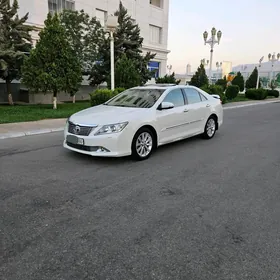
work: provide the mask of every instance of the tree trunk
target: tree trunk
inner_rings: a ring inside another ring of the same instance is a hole
[[[54,92],[53,97],[53,109],[57,109],[57,92]]]
[[[14,105],[13,100],[12,94],[11,91],[11,81],[7,80],[6,81],[6,86],[8,97],[9,106],[10,105]]]
[[[75,95],[73,95],[72,98],[72,102],[75,103],[76,99],[75,100]]]

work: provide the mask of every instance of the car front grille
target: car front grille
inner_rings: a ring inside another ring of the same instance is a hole
[[[84,136],[88,136],[91,132],[96,126],[84,126],[72,123],[73,122],[69,122],[68,131],[68,132],[72,134]]]

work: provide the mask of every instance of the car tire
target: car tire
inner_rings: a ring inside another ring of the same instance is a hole
[[[154,149],[155,143],[155,138],[153,133],[149,128],[143,127],[137,131],[133,139],[132,144],[131,151],[132,149],[132,156],[134,159],[139,161],[147,159],[150,157]]]
[[[214,116],[210,116],[207,121],[205,125],[204,131],[202,135],[203,138],[206,139],[210,139],[214,137],[216,132],[216,128],[217,122],[216,118]]]

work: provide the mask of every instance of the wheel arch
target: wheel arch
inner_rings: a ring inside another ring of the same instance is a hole
[[[140,130],[144,128],[148,128],[153,134],[154,138],[155,142],[154,140],[155,145],[154,143],[154,148],[157,148],[158,144],[158,135],[156,130],[153,126],[149,124],[144,124],[146,125],[143,125],[137,129],[134,135],[135,138],[135,136],[138,132]],[[133,143],[133,140],[132,141]]]

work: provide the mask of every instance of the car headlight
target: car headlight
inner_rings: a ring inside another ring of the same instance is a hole
[[[116,133],[120,132],[127,126],[128,122],[124,122],[122,123],[110,124],[102,126],[95,134],[96,135],[107,134]]]

